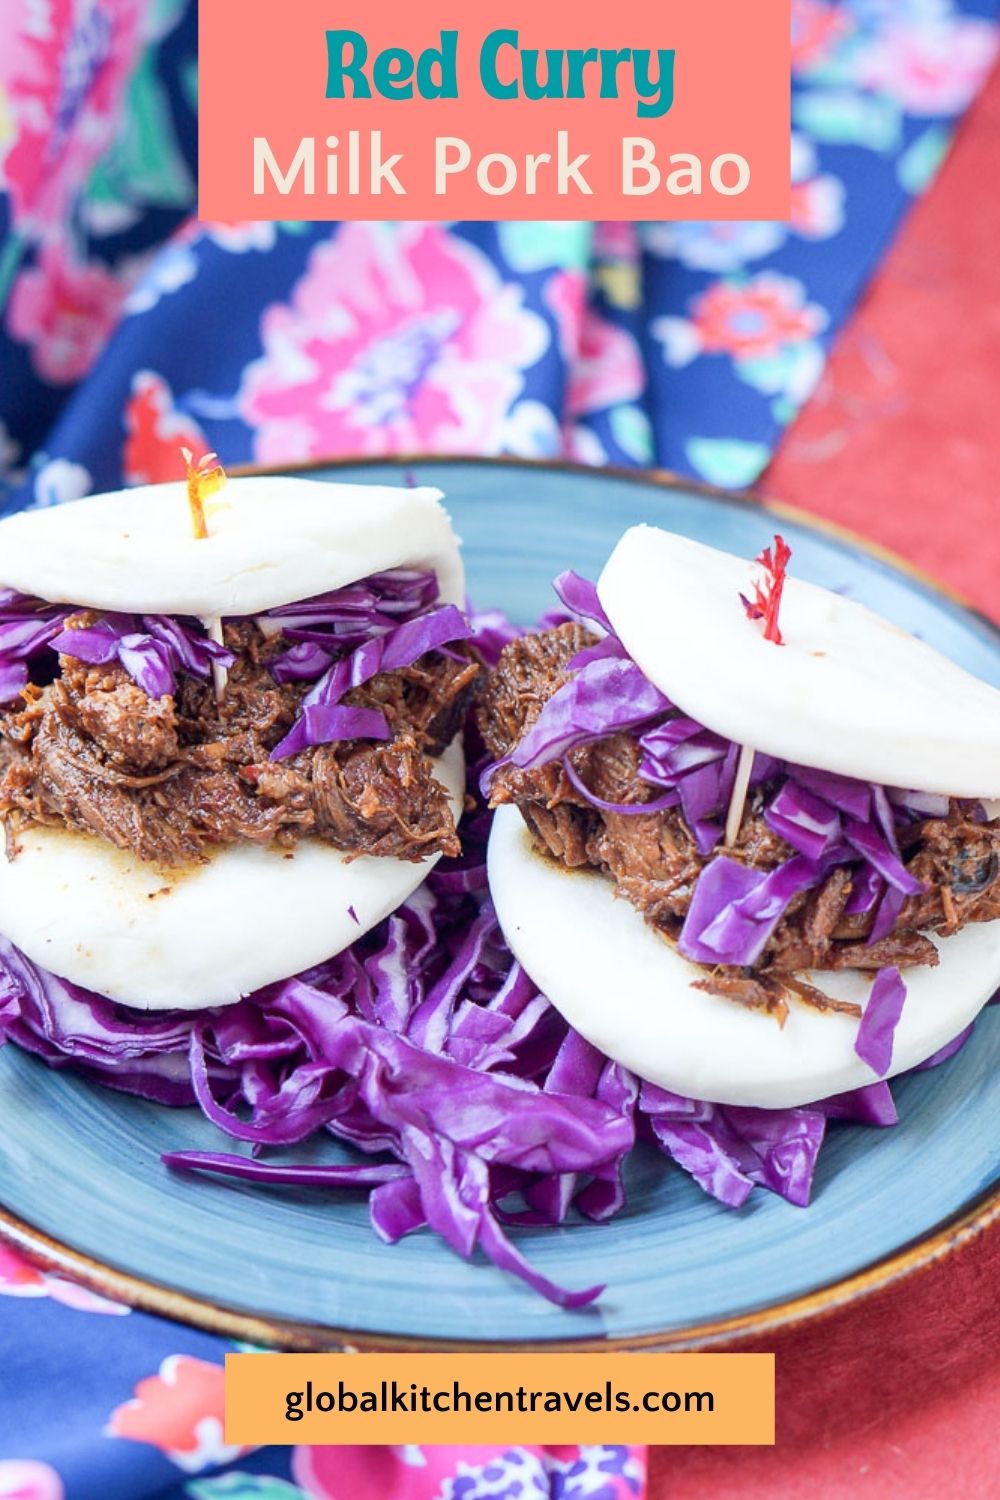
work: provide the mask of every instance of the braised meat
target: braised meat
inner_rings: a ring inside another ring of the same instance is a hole
[[[446,792],[434,776],[432,760],[451,740],[463,721],[479,665],[463,651],[429,653],[409,667],[382,674],[345,696],[345,704],[379,709],[394,734],[389,742],[345,741],[313,747],[276,762],[269,754],[293,725],[308,684],[275,684],[267,663],[289,644],[279,635],[266,635],[251,621],[225,626],[226,644],[236,657],[220,704],[210,683],[183,675],[175,697],[149,698],[118,665],[94,667],[68,657],[59,657],[59,673],[49,685],[28,689],[27,702],[0,714],[0,815],[13,848],[19,827],[34,823],[77,827],[150,861],[169,865],[200,859],[214,846],[245,840],[290,846],[306,835],[317,836],[349,854],[375,854],[413,860],[438,852],[456,855],[460,848]],[[71,623],[86,626],[94,617],[83,611]]]
[[[977,821],[955,801],[948,816],[915,823],[901,832],[902,854],[910,872],[925,884],[925,891],[904,901],[892,932],[871,944],[872,914],[845,914],[852,887],[849,868],[836,867],[819,888],[794,896],[754,971],[718,967],[701,986],[746,1005],[781,1011],[783,987],[822,1008],[840,1008],[837,1003],[789,977],[807,968],[874,970],[887,966],[935,965],[939,956],[927,933],[951,934],[968,922],[1000,918],[1000,824]],[[601,810],[577,790],[558,761],[527,771],[501,764],[489,784],[491,806],[515,803],[542,849],[569,868],[589,867],[603,870],[648,923],[672,940],[679,935],[700,872],[714,855],[702,856],[679,808],[635,815]],[[481,733],[493,757],[502,762],[534,723],[544,703],[567,681],[567,663],[595,638],[578,624],[569,624],[508,643],[485,686],[478,711]],[[640,755],[637,739],[623,732],[571,751],[569,760],[580,781],[603,802],[640,805],[663,794],[638,778]],[[748,798],[737,840],[725,853],[758,869],[773,869],[795,852],[764,822],[765,791],[756,788]]]

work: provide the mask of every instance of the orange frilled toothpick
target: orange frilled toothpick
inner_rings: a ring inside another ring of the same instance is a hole
[[[740,598],[748,618],[753,621],[762,620],[764,639],[778,646],[784,645],[779,622],[781,599],[791,552],[781,535],[774,535],[773,547],[766,547],[754,561],[763,569],[763,578],[753,580],[754,596],[752,600],[741,594]],[[751,746],[741,745],[725,828],[725,845],[732,848],[740,831],[755,753]]]
[[[228,476],[214,453],[205,454],[195,463],[191,450],[182,446],[181,454],[186,466],[186,485],[193,534],[196,540],[206,540],[209,535],[205,502],[226,484]],[[217,704],[225,694],[228,678],[227,668],[220,663],[212,661],[213,683]],[[219,644],[224,644],[222,617],[212,616],[202,620],[209,638]]]
[[[215,453],[204,454],[196,463],[190,449],[182,447],[180,451],[186,466],[186,486],[193,534],[197,540],[206,539],[209,535],[205,511],[205,501],[222,488],[229,478]]]

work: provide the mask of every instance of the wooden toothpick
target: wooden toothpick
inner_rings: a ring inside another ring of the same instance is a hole
[[[733,847],[740,830],[756,750],[747,745],[741,745],[725,827],[725,847]]]
[[[753,599],[739,595],[748,619],[762,622],[764,639],[778,647],[785,645],[779,623],[779,613],[791,550],[780,535],[775,535],[772,547],[766,547],[754,561],[763,571],[763,578],[753,582]],[[740,831],[756,751],[750,745],[741,745],[725,827],[725,846],[733,847]]]

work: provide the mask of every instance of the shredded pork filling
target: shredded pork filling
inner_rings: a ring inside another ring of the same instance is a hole
[[[927,932],[950,935],[968,923],[1000,918],[1000,824],[975,822],[956,800],[947,817],[929,818],[899,830],[903,861],[925,890],[905,900],[890,934],[869,943],[874,913],[846,914],[852,886],[850,867],[836,867],[819,888],[796,895],[753,970],[723,966],[707,971],[701,987],[747,1005],[777,1010],[787,989],[819,1008],[842,1008],[796,976],[805,969],[862,970],[937,964],[939,955]],[[701,855],[678,807],[646,815],[600,811],[573,786],[559,761],[526,771],[508,764],[497,769],[490,784],[490,805],[516,804],[541,849],[567,867],[601,869],[651,926],[673,941],[679,935],[698,877],[716,853]],[[508,643],[485,687],[479,710],[480,729],[491,753],[498,761],[506,757],[536,720],[545,701],[568,680],[567,663],[597,638],[576,622]],[[618,732],[569,752],[569,760],[579,778],[601,801],[638,805],[662,796],[661,790],[638,778],[640,755],[637,736]],[[759,869],[770,870],[795,853],[764,821],[763,810],[771,788],[761,786],[749,795],[737,839],[726,855]]]
[[[179,677],[176,695],[150,699],[118,665],[92,666],[62,655],[54,681],[27,688],[25,702],[0,714],[0,811],[10,852],[16,851],[17,830],[31,823],[81,828],[148,861],[170,865],[201,859],[217,845],[247,840],[289,847],[305,836],[317,837],[348,853],[418,860],[435,853],[460,853],[453,813],[431,763],[460,729],[479,666],[463,649],[428,653],[409,667],[380,674],[345,696],[345,705],[377,709],[386,717],[393,738],[378,742],[351,740],[318,745],[277,762],[269,754],[292,726],[310,683],[275,684],[267,664],[290,644],[281,634],[266,635],[250,620],[225,625],[225,644],[236,656],[221,703],[217,703],[211,684],[191,676]],[[97,616],[83,610],[66,624],[85,629]]]

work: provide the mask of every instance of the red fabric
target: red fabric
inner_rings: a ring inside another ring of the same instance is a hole
[[[762,483],[762,492],[839,522],[896,550],[1000,620],[1000,194],[995,187],[1000,148],[1000,74],[998,70],[970,113],[938,181],[916,207],[869,293],[842,335],[817,393],[790,431]]]
[[[841,523],[894,549],[1000,620],[1000,201],[995,185],[1000,135],[1000,71],[971,113],[937,184],[915,209],[867,298],[842,336],[820,389],[784,442],[761,487],[765,493]],[[650,1500],[853,1500],[867,1494],[882,1500],[1000,1497],[1000,1232],[993,1230],[893,1289],[766,1344],[777,1352],[778,1440],[775,1449],[657,1449],[651,1456]]]

